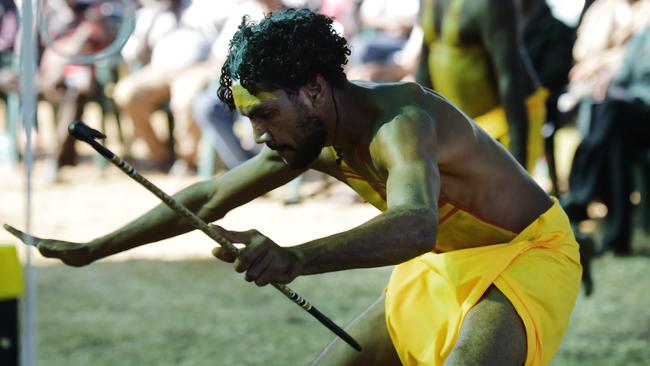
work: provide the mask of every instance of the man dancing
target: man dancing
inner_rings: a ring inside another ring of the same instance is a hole
[[[212,252],[222,260],[235,262],[236,271],[245,272],[246,279],[262,286],[272,282],[288,283],[298,276],[350,269],[396,265],[384,295],[350,325],[350,333],[363,345],[359,354],[335,339],[313,364],[360,365],[547,365],[558,348],[578,292],[581,273],[578,250],[567,218],[560,206],[537,185],[509,152],[442,96],[415,83],[377,84],[347,80],[343,68],[350,52],[344,39],[332,29],[332,20],[307,10],[289,10],[267,16],[259,25],[244,19],[233,39],[222,71],[219,96],[225,103],[250,118],[257,142],[266,145],[260,154],[222,176],[192,185],[174,197],[207,221],[216,221],[232,209],[292,180],[307,169],[320,170],[346,183],[382,212],[373,219],[353,229],[292,247],[284,247],[255,230],[236,232],[217,227],[229,240],[246,245],[237,259],[218,248]],[[45,256],[59,258],[70,265],[83,265],[128,249],[189,231],[190,225],[178,219],[172,210],[162,205],[116,231],[85,244],[43,239],[37,246]]]

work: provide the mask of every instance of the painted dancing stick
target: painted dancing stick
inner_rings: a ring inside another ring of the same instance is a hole
[[[77,139],[86,142],[100,154],[163,201],[168,206],[186,220],[194,228],[202,231],[233,255],[238,256],[239,250],[234,246],[232,242],[223,236],[199,217],[137,172],[137,170],[118,156],[113,153],[107,148],[95,140],[97,138],[105,138],[105,135],[98,131],[91,128],[82,122],[78,121],[72,123],[68,126],[68,130],[71,135]],[[361,351],[361,347],[346,331],[341,328],[307,301],[287,286],[283,284],[272,283],[272,285],[295,303],[305,310],[349,345],[357,351]]]

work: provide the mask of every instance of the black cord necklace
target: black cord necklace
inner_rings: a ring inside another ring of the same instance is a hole
[[[338,131],[338,129],[340,121],[338,109],[336,101],[334,96],[333,87],[331,87],[331,93],[336,115],[335,128],[334,132],[333,147],[336,153],[336,163],[337,165],[341,165],[343,159],[344,159],[343,155],[343,151],[341,147],[337,146],[336,143]]]

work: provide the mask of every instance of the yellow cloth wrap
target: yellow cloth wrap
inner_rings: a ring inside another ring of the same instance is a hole
[[[15,246],[11,245],[0,244],[0,301],[10,299],[15,299],[19,297],[23,294],[24,290],[23,272],[17,254]]]
[[[442,364],[454,346],[464,318],[468,312],[480,299],[489,286],[493,284],[511,301],[524,323],[527,335],[528,350],[525,365],[548,365],[557,350],[568,323],[579,289],[582,269],[579,260],[578,246],[575,240],[566,215],[556,201],[553,206],[508,243],[458,250],[439,254],[428,253],[399,265],[394,270],[388,285],[385,303],[387,327],[403,365],[410,366],[423,365],[430,366]]]
[[[435,252],[444,252],[472,247],[508,242],[514,238],[516,234],[508,230],[489,224],[486,220],[478,218],[468,210],[462,209],[458,203],[445,202],[438,208],[439,216],[439,224],[437,232]],[[470,226],[471,230],[467,229]]]
[[[268,92],[261,92],[256,95],[252,94],[239,83],[232,83],[231,89],[233,96],[234,101],[236,108],[244,113],[247,113],[249,109],[260,104],[266,100],[275,99],[275,97],[272,93]]]

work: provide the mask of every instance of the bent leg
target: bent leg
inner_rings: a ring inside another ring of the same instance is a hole
[[[163,71],[154,69],[150,66],[146,66],[136,72],[129,75],[122,79],[116,84],[113,95],[123,118],[131,120],[137,137],[143,139],[149,149],[152,158],[160,163],[166,163],[172,156],[166,143],[159,138],[151,125],[151,116],[161,103],[169,100],[170,94],[169,87],[171,76]]]
[[[194,100],[207,86],[210,76],[211,68],[207,68],[206,64],[201,63],[193,66],[183,72],[171,81],[170,90],[170,105],[174,118],[174,127],[173,134],[175,142],[175,151],[179,158],[185,160],[188,164],[192,165],[196,164],[196,160],[201,134],[199,127],[194,119],[192,115],[192,108]],[[216,99],[215,95],[211,96]]]
[[[457,341],[445,362],[445,366],[460,365],[478,365],[519,366],[524,364],[527,353],[526,331],[523,323],[514,307],[504,294],[494,286],[490,286],[483,297],[468,313],[463,321]]]
[[[310,365],[315,366],[337,365],[338,366],[352,366],[356,365],[363,366],[369,365],[388,366],[394,366],[401,365],[400,361],[391,341],[386,325],[384,309],[384,303],[385,295],[383,295],[371,305],[355,319],[346,328],[350,335],[358,341],[362,348],[362,352],[357,352],[339,338],[334,339],[318,356]]]

